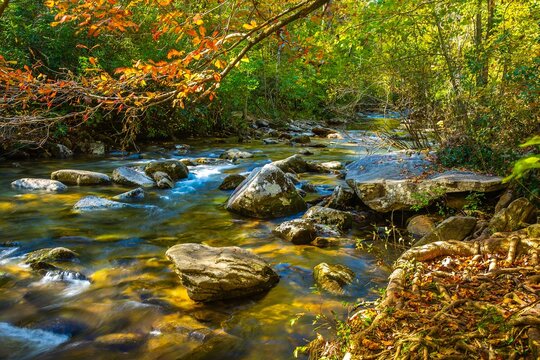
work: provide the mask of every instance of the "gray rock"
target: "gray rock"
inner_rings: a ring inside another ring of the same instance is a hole
[[[121,203],[122,202],[113,201],[103,198],[95,196],[86,196],[77,202],[73,207],[74,210],[79,211],[84,211],[103,210],[124,208],[129,206],[129,204]]]
[[[175,181],[181,179],[187,178],[189,173],[187,166],[181,161],[175,160],[166,160],[164,161],[156,161],[148,163],[145,167],[145,173],[150,177],[154,177],[155,172],[161,172],[167,174],[170,178],[170,179]]]
[[[229,190],[233,190],[237,188],[246,178],[245,176],[238,174],[232,174],[225,177],[225,178],[221,184],[220,183],[219,189],[224,191]]]
[[[77,253],[69,249],[62,247],[57,247],[55,248],[45,248],[33,251],[27,254],[25,258],[25,264],[41,263],[54,262],[59,262],[72,261],[78,257]]]
[[[269,265],[260,257],[246,250],[236,247],[228,247],[216,248],[194,243],[176,245],[167,250],[166,255],[172,262],[183,286],[187,289],[189,297],[195,301],[206,302],[244,297],[266,292],[278,283],[279,277]]]
[[[321,127],[314,127],[313,129],[312,127],[312,132],[316,135],[320,137],[326,137],[330,134],[337,133],[337,131],[329,128]]]
[[[55,180],[35,178],[23,178],[12,182],[11,185],[14,188],[23,190],[36,191],[58,192],[67,191],[67,186],[60,182]]]
[[[341,162],[337,161],[331,161],[329,162],[324,162],[319,164],[320,166],[328,171],[335,170],[339,170],[343,168],[343,164]]]
[[[294,185],[295,183],[295,185],[300,183],[300,181],[296,175],[292,173],[288,172],[284,174]]]
[[[524,227],[533,220],[536,210],[535,206],[528,200],[522,197],[511,202],[507,207],[502,209],[492,217],[489,223],[489,229],[494,232],[499,232],[514,231]]]
[[[313,275],[316,283],[321,289],[336,295],[340,295],[344,293],[344,286],[351,283],[354,279],[355,275],[353,271],[347,267],[339,264],[334,265],[325,263],[321,263],[313,268]]]
[[[330,226],[334,226],[340,230],[346,230],[351,228],[353,220],[352,214],[347,212],[334,209],[317,206],[313,206],[304,214],[303,218],[312,220],[313,222]]]
[[[482,175],[470,172],[450,171],[438,172],[425,176],[426,171],[433,171],[432,163],[422,154],[408,154],[404,152],[396,152],[382,155],[370,155],[354,162],[348,166],[347,182],[363,202],[372,209],[381,212],[388,212],[393,210],[408,209],[414,206],[424,206],[430,202],[448,193],[465,192],[490,192],[504,188],[501,177]]]
[[[294,143],[303,144],[307,144],[311,142],[311,140],[309,136],[305,135],[297,135],[299,136],[295,136],[290,140]]]
[[[133,168],[125,167],[119,167],[113,171],[112,176],[112,180],[117,183],[124,185],[133,186],[148,187],[152,187],[156,185],[154,181],[144,173],[140,171]]]
[[[55,158],[64,159],[71,158],[73,155],[73,151],[64,145],[60,144],[51,144],[50,149],[50,150]]]
[[[139,188],[134,189],[124,193],[117,195],[113,197],[114,200],[125,201],[129,201],[140,200],[144,199],[145,195],[145,193],[143,189],[139,187]]]
[[[514,198],[514,194],[511,190],[507,190],[502,194],[497,203],[495,207],[495,214],[501,211],[502,209],[507,208]]]
[[[317,230],[313,224],[310,220],[302,219],[294,219],[296,220],[287,221],[282,223],[272,231],[281,238],[294,244],[299,245],[303,245],[311,243],[317,236]]]
[[[407,226],[407,230],[412,236],[416,238],[420,238],[429,234],[433,232],[436,228],[436,224],[432,216],[426,215],[416,215],[408,220]]]
[[[229,160],[233,160],[249,158],[253,157],[253,154],[249,152],[243,151],[238,150],[240,149],[229,149],[220,155],[220,158]]]
[[[299,154],[307,156],[314,155],[314,154],[311,150],[307,149],[302,149],[298,151]]]
[[[105,155],[105,147],[104,143],[97,141],[99,142],[92,142],[88,144],[87,151],[89,154],[97,156],[101,156]]]
[[[355,192],[347,186],[337,185],[332,194],[322,204],[327,207],[339,210],[348,210],[353,208],[361,202]]]
[[[178,160],[184,164],[184,165],[189,166],[195,166],[198,164],[196,163],[191,159],[187,158],[183,158],[183,159]]]
[[[310,167],[306,161],[304,160],[302,156],[298,155],[294,155],[282,160],[274,161],[272,164],[276,166],[284,172],[287,173],[301,173],[310,171]]]
[[[279,141],[275,139],[270,138],[266,138],[262,140],[265,145],[270,145],[279,144]]]
[[[227,203],[226,208],[230,211],[246,216],[261,218],[274,218],[292,215],[306,209],[306,204],[291,182],[279,168],[271,164],[264,165],[264,167],[253,170],[249,176],[233,193],[230,197]]]
[[[204,157],[200,157],[202,158],[197,158],[194,160],[195,164],[202,165],[216,165],[225,163],[227,162],[223,159],[211,158]]]
[[[65,184],[70,185],[103,185],[112,183],[110,177],[105,174],[97,172],[81,170],[63,169],[51,173],[51,179],[60,181]]]
[[[152,174],[153,179],[156,183],[156,186],[161,189],[170,189],[174,188],[174,183],[170,176],[167,173],[159,171],[157,171]]]
[[[308,193],[316,193],[317,191],[316,187],[312,184],[307,182],[305,182],[301,185],[301,189]]]
[[[434,231],[423,237],[413,245],[413,247],[425,245],[438,241],[442,241],[455,240],[460,241],[466,238],[470,234],[472,233],[476,226],[477,222],[476,218],[470,217],[453,216],[443,221],[436,227]]]

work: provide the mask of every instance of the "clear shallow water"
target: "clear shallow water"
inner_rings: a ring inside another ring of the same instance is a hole
[[[217,190],[223,178],[230,173],[245,173],[260,165],[295,154],[300,148],[283,145],[264,145],[258,142],[242,145],[210,139],[187,141],[192,150],[181,156],[173,156],[173,151],[157,147],[148,148],[141,160],[124,160],[114,157],[22,162],[16,167],[9,163],[0,164],[0,244],[0,270],[10,278],[0,287],[0,350],[0,358],[70,359],[75,358],[118,359],[177,359],[188,353],[197,343],[192,339],[158,331],[163,322],[191,328],[205,327],[223,330],[241,339],[240,346],[209,355],[205,359],[290,359],[294,348],[314,337],[312,322],[317,314],[344,313],[343,303],[376,298],[374,288],[386,286],[387,269],[378,265],[375,256],[354,247],[354,241],[341,247],[324,249],[289,244],[272,235],[271,230],[284,219],[268,221],[244,218],[227,212],[223,206],[230,193]],[[139,165],[154,159],[175,158],[217,157],[222,151],[233,147],[255,152],[255,158],[223,165],[202,165],[190,168],[190,178],[177,182],[173,190],[150,189],[142,203],[156,207],[76,213],[70,209],[81,198],[88,195],[109,197],[131,189],[117,185],[83,187],[71,186],[67,192],[58,194],[20,192],[10,188],[10,182],[23,177],[49,177],[52,171],[64,168],[92,170],[110,174],[115,167],[126,165]],[[203,305],[190,301],[163,253],[173,244],[188,242],[204,243],[213,246],[239,246],[253,251],[269,261],[281,277],[279,284],[264,296],[245,300]],[[80,253],[80,260],[71,266],[90,280],[70,279],[59,281],[58,277],[37,275],[21,264],[26,253],[38,248],[63,246]],[[311,149],[315,154],[310,159],[320,161],[338,160],[346,163],[376,146],[376,141],[368,132],[351,131],[345,140],[313,140],[328,144],[329,148]],[[345,295],[340,297],[317,292],[312,281],[312,268],[321,262],[345,264],[356,272],[356,282],[348,287]],[[120,332],[138,333],[146,337],[142,343],[124,352],[100,346],[94,341],[99,336]],[[304,174],[299,179],[313,182],[323,194],[341,181],[332,175]],[[299,313],[306,313],[292,328],[288,322]],[[354,230],[350,237],[366,237],[366,232]]]

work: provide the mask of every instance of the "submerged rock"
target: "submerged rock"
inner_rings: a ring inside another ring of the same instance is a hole
[[[320,137],[326,137],[331,134],[338,133],[336,130],[328,128],[322,127],[320,127],[316,126],[318,127],[313,127],[311,130],[314,134]]]
[[[57,262],[72,261],[78,257],[77,253],[69,249],[62,247],[58,247],[54,248],[45,248],[33,251],[27,254],[24,262],[28,264],[37,263]]]
[[[11,185],[14,188],[24,190],[37,191],[58,192],[62,192],[67,190],[67,186],[60,182],[55,180],[36,178],[23,178],[12,182]]]
[[[226,176],[222,183],[220,184],[219,189],[222,190],[233,190],[237,188],[246,178],[245,176],[238,174],[232,174],[227,176]]]
[[[242,151],[238,149],[229,149],[220,155],[220,158],[230,160],[249,158],[253,157],[252,153],[246,151]]]
[[[279,144],[279,141],[275,139],[270,138],[266,138],[262,140],[265,145],[272,145]]]
[[[442,241],[455,240],[460,241],[466,238],[470,234],[472,233],[476,226],[477,222],[476,218],[472,217],[452,216],[442,222],[430,233],[423,237],[413,245],[414,247],[429,244],[438,241]]]
[[[231,211],[246,216],[261,218],[274,218],[286,216],[297,213],[306,209],[306,204],[302,197],[297,192],[295,187],[280,169],[272,164],[268,164],[263,167],[255,169],[243,183],[243,184],[236,189],[230,197],[227,203],[226,208]]]
[[[312,220],[314,222],[330,226],[334,226],[343,231],[352,228],[353,215],[347,212],[334,209],[317,206],[313,206],[304,214],[303,218]]]
[[[140,346],[144,343],[146,339],[144,335],[136,333],[113,333],[97,337],[94,341],[98,346],[105,347],[109,349],[114,350],[125,352],[136,348]]]
[[[316,193],[317,191],[316,187],[312,184],[307,182],[304,182],[301,186],[300,188],[304,191],[308,193]]]
[[[311,142],[311,140],[309,136],[305,135],[297,135],[299,136],[295,136],[290,140],[294,143],[303,144],[307,144]]]
[[[448,193],[465,192],[490,192],[504,188],[501,177],[482,175],[470,172],[450,171],[438,172],[425,176],[428,172],[433,170],[433,164],[422,154],[408,154],[404,152],[396,152],[382,155],[370,155],[354,162],[348,166],[347,182],[363,202],[372,209],[381,212],[388,212],[393,210],[408,209],[414,206],[421,207],[428,205],[430,201],[437,199]]]
[[[81,211],[103,210],[110,209],[116,209],[128,207],[130,205],[124,203],[118,202],[95,196],[86,196],[78,201],[73,207],[74,210]]]
[[[81,170],[63,169],[51,173],[51,179],[60,181],[65,184],[72,185],[101,185],[110,184],[111,180],[109,176],[105,174],[97,172]]]
[[[354,280],[355,275],[353,271],[347,267],[339,264],[333,265],[325,263],[321,263],[313,268],[313,274],[316,284],[322,289],[333,294],[339,295],[344,293],[344,286],[350,283]]]
[[[145,173],[150,177],[154,177],[155,172],[161,172],[167,174],[171,179],[175,181],[181,179],[188,178],[189,170],[184,162],[175,160],[166,160],[164,161],[156,161],[148,163],[145,167]]]
[[[144,173],[133,168],[125,167],[119,167],[113,171],[112,176],[112,180],[115,182],[123,185],[147,187],[152,187],[156,185],[154,181]]]
[[[129,201],[140,200],[144,199],[145,195],[145,193],[143,189],[139,187],[139,188],[134,189],[124,193],[117,195],[113,197],[114,200],[125,201]]]
[[[535,206],[527,199],[522,197],[513,201],[505,208],[503,208],[493,216],[489,223],[490,230],[494,232],[504,232],[517,230],[526,226],[529,222],[533,221],[533,218],[536,212]]]
[[[246,250],[236,247],[226,247],[216,248],[199,244],[189,243],[176,245],[167,250],[166,255],[172,262],[183,286],[187,289],[189,297],[196,301],[206,302],[244,297],[264,292],[276,285],[279,280],[278,276],[270,266],[260,257]]]

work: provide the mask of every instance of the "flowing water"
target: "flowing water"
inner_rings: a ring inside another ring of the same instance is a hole
[[[214,139],[186,141],[192,147],[186,155],[174,155],[174,151],[157,147],[146,149],[142,159],[133,160],[111,157],[62,160],[45,160],[0,164],[0,319],[0,358],[17,359],[180,359],[184,356],[193,357],[191,352],[200,342],[194,334],[164,332],[168,325],[176,329],[207,328],[225,332],[241,339],[234,346],[215,349],[201,358],[222,359],[290,359],[294,349],[314,337],[312,322],[318,314],[330,315],[333,310],[342,319],[345,310],[343,303],[376,298],[376,288],[385,287],[388,271],[373,254],[356,248],[353,238],[369,236],[365,231],[353,230],[350,244],[332,248],[292,245],[272,235],[271,230],[284,219],[267,221],[245,218],[230,213],[222,207],[230,193],[217,189],[223,178],[230,173],[247,173],[257,166],[295,154],[300,148],[284,145],[240,144]],[[64,168],[91,170],[110,174],[114,168],[124,165],[139,165],[155,159],[174,158],[218,157],[222,151],[233,147],[252,151],[256,157],[232,163],[191,167],[189,178],[178,182],[172,190],[151,189],[143,202],[147,207],[77,213],[71,207],[81,198],[88,195],[109,197],[131,189],[120,185],[76,187],[71,185],[66,193],[21,192],[10,188],[10,182],[23,177],[49,177],[52,171]],[[250,299],[205,305],[190,301],[164,254],[171,245],[189,242],[202,243],[213,246],[239,246],[252,251],[266,259],[280,275],[280,283],[265,295]],[[33,250],[59,246],[66,247],[80,253],[80,260],[71,267],[85,276],[73,273],[39,275],[23,264],[24,255]],[[312,160],[348,162],[373,147],[377,140],[367,131],[354,130],[345,140],[315,140],[327,144],[328,148],[313,149]],[[334,296],[317,291],[312,280],[312,268],[320,262],[337,263],[349,266],[356,274],[356,279],[343,296]],[[104,346],[94,339],[112,333],[137,333],[144,339],[128,348]],[[329,194],[334,186],[342,181],[334,175],[302,174],[301,179],[317,184],[318,195]],[[292,327],[289,321],[301,313],[305,314]],[[383,257],[389,261],[394,256],[386,252]]]

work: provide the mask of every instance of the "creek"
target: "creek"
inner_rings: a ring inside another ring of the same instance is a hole
[[[178,327],[220,329],[240,339],[240,344],[205,356],[214,359],[290,359],[295,348],[314,338],[312,321],[320,314],[343,319],[345,308],[342,304],[375,299],[378,295],[376,289],[385,287],[389,268],[382,263],[390,264],[397,252],[380,247],[378,255],[356,248],[355,239],[372,237],[367,229],[353,229],[348,235],[352,242],[339,247],[322,248],[289,244],[272,234],[272,229],[286,219],[262,220],[245,218],[228,212],[223,206],[231,192],[217,190],[225,175],[236,173],[246,174],[256,167],[297,153],[301,149],[284,144],[264,145],[259,141],[239,145],[231,139],[196,139],[183,141],[191,147],[187,154],[178,154],[162,145],[145,148],[140,159],[111,157],[78,157],[67,160],[37,160],[0,164],[0,353],[0,358],[15,359],[35,358],[44,359],[178,359],[192,351],[199,343],[194,339],[163,334],[158,324],[173,323]],[[142,165],[152,160],[174,158],[218,157],[225,149],[237,148],[254,153],[253,158],[220,164],[191,166],[189,178],[178,181],[171,190],[149,189],[142,204],[154,206],[76,213],[71,209],[77,201],[87,195],[110,197],[132,189],[121,185],[97,186],[70,186],[66,193],[26,192],[10,188],[11,181],[25,177],[49,178],[51,172],[60,169],[92,170],[109,174],[119,166]],[[203,304],[191,301],[164,254],[172,245],[189,242],[202,243],[213,246],[238,246],[252,251],[267,260],[281,277],[278,285],[262,296],[242,300]],[[349,162],[373,149],[378,140],[370,130],[348,130],[345,140],[313,139],[327,148],[310,148],[314,153],[309,160]],[[81,258],[72,266],[88,278],[39,275],[23,264],[24,255],[39,248],[66,247],[77,252]],[[312,275],[313,267],[322,262],[347,265],[356,273],[355,280],[341,297],[316,291]],[[112,333],[134,333],[144,335],[144,341],[128,349],[100,346],[94,339]],[[316,185],[317,193],[308,195],[308,200],[331,193],[334,186],[342,182],[333,174],[302,174],[300,179]],[[305,314],[291,327],[290,321],[301,313]]]

